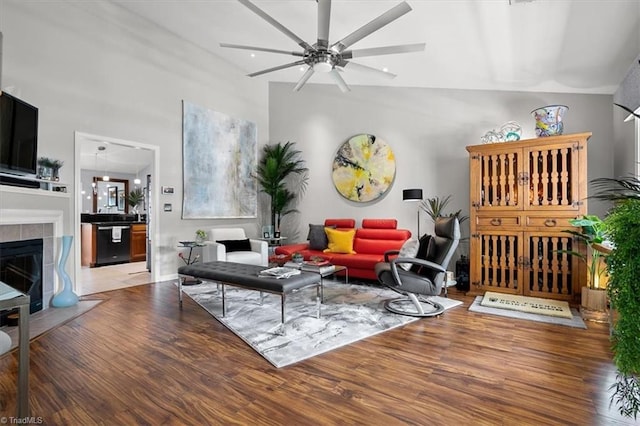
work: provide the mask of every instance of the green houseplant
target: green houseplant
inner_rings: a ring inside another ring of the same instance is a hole
[[[308,180],[308,170],[301,156],[301,151],[295,149],[295,143],[291,142],[264,145],[257,169],[257,179],[262,191],[270,197],[270,222],[274,230],[279,231],[282,217],[296,211],[295,202],[298,196],[304,193]]]
[[[200,229],[199,229],[195,231],[196,238],[196,242],[201,243],[205,241],[206,241],[207,235],[207,234],[204,230]]]
[[[138,207],[140,203],[144,201],[144,194],[143,189],[137,188],[132,190],[131,190],[127,196],[127,201],[129,205],[132,209],[133,213],[138,214]]]
[[[54,180],[58,180],[59,170],[64,163],[63,161],[49,158],[47,157],[39,157],[37,161],[38,169],[38,177],[41,179]]]
[[[616,312],[612,326],[612,346],[614,354],[613,359],[618,371],[616,382],[612,387],[611,405],[615,403],[621,415],[637,418],[640,407],[640,323],[638,319],[640,315],[640,227],[640,180],[635,177],[625,177],[621,178],[601,178],[591,181],[595,191],[593,198],[611,201],[615,204],[604,219],[607,232],[613,248],[608,258],[608,268],[609,276],[608,293],[612,309]]]
[[[607,322],[606,295],[607,282],[606,271],[606,262],[607,253],[603,244],[607,238],[605,224],[597,215],[586,215],[570,220],[569,224],[581,230],[566,230],[562,231],[574,236],[575,240],[584,245],[585,250],[558,250],[558,253],[567,253],[581,259],[587,267],[587,284],[581,288],[581,312],[584,319],[602,322]]]
[[[462,215],[462,210],[459,210],[453,213],[444,213],[445,209],[451,200],[451,195],[442,198],[438,196],[426,199],[420,202],[419,207],[422,210],[434,221],[439,217],[452,216],[456,216],[461,223],[468,219],[468,216]]]

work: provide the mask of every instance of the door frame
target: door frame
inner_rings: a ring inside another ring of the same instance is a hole
[[[157,176],[159,169],[160,160],[159,158],[160,150],[159,146],[132,141],[75,131],[74,134],[75,163],[74,178],[75,197],[74,200],[74,218],[72,222],[74,227],[73,235],[76,235],[74,247],[75,267],[75,289],[79,294],[83,294],[80,279],[81,261],[81,249],[80,238],[82,201],[81,186],[81,175],[80,160],[81,154],[80,145],[83,140],[91,139],[93,140],[98,139],[110,143],[150,150],[153,154],[151,177],[157,181]],[[159,186],[156,184],[151,186],[151,199],[150,207],[147,214],[154,215],[148,223],[148,233],[150,241],[151,254],[147,253],[147,256],[151,255],[151,279],[153,283],[159,281],[158,247],[159,235],[158,217],[157,217],[159,197]]]

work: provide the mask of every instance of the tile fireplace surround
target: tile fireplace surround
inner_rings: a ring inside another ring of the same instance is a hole
[[[49,303],[54,294],[57,284],[57,277],[55,273],[55,255],[57,251],[55,246],[62,235],[63,223],[62,225],[63,212],[58,210],[42,210],[0,209],[0,242],[18,241],[38,238],[43,238],[43,309],[49,308]]]

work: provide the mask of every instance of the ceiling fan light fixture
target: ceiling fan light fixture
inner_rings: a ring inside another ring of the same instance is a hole
[[[324,61],[316,63],[313,66],[314,71],[322,73],[326,73],[330,72],[333,68],[333,66],[330,61]]]

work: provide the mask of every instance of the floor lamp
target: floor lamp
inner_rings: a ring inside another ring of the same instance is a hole
[[[417,202],[422,201],[423,197],[423,193],[422,189],[404,189],[403,192],[403,201],[413,201]],[[417,212],[417,239],[421,238],[420,237],[420,229],[419,225],[420,221],[420,210],[418,207]]]

